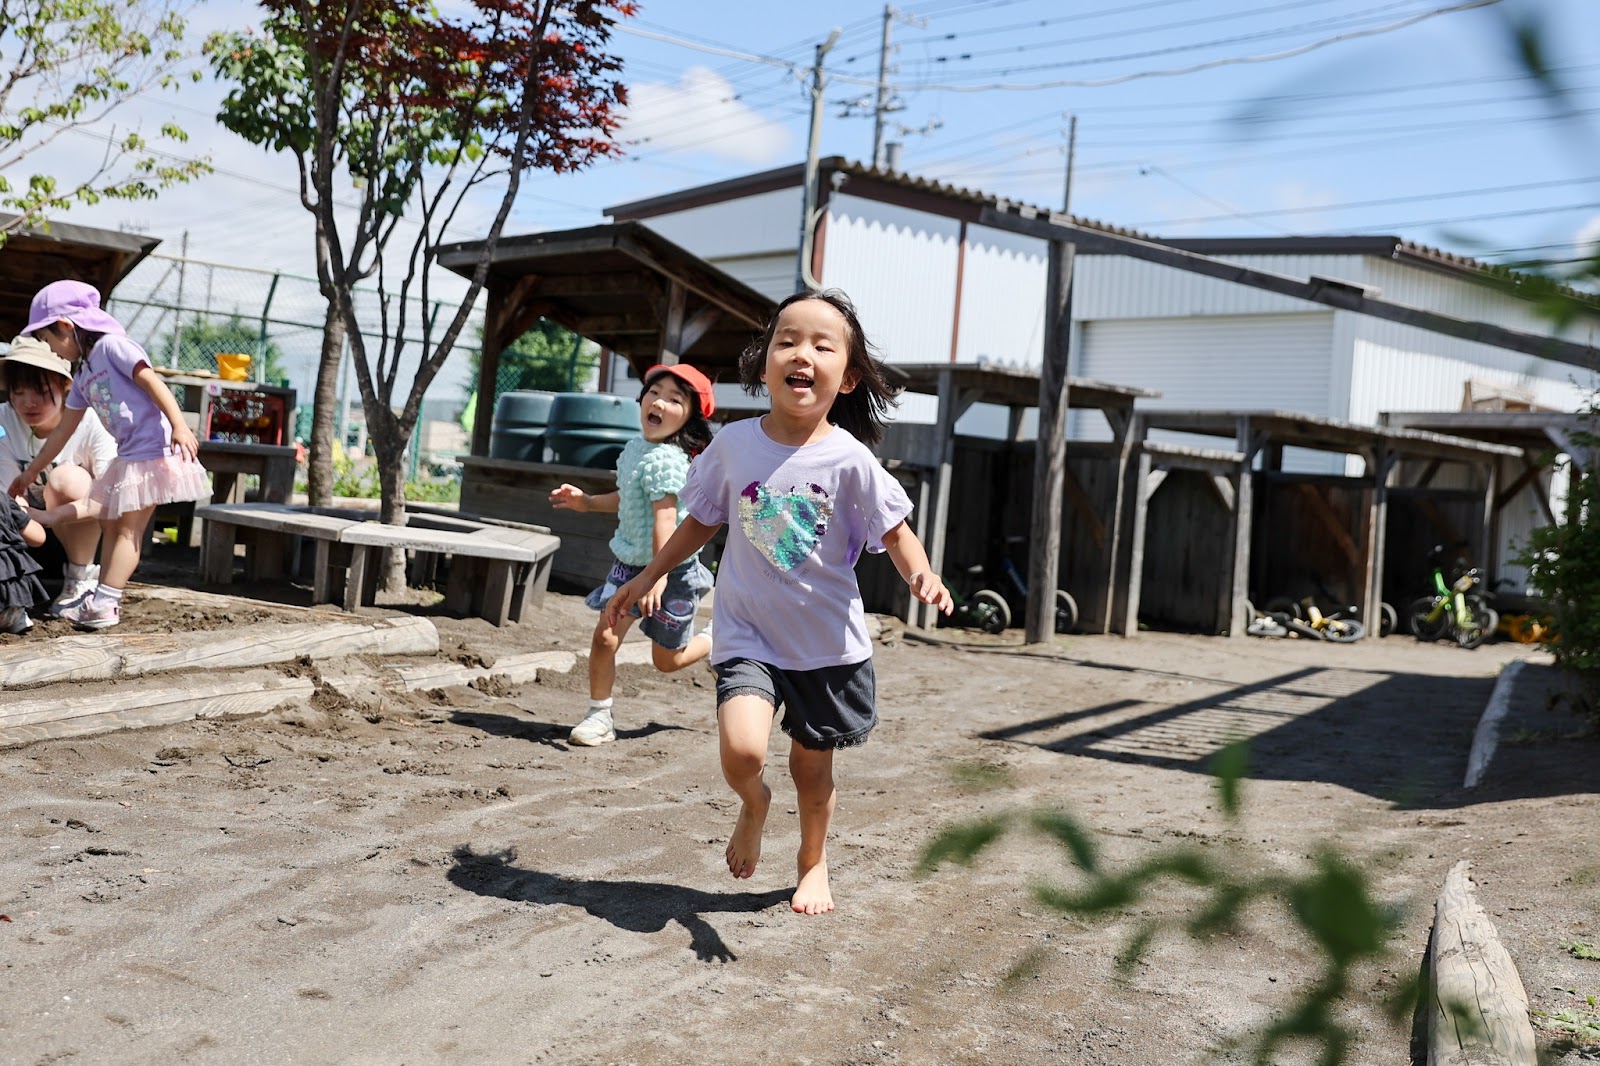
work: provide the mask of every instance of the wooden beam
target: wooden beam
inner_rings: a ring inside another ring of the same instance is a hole
[[[1051,240],[1048,253],[1044,353],[1039,384],[1039,408],[1033,490],[1025,638],[1029,644],[1045,643],[1053,638],[1060,546],[1060,533],[1068,411],[1072,287],[1075,247],[1064,240]]]
[[[1497,512],[1506,506],[1531,482],[1541,474],[1541,468],[1531,463],[1524,462],[1524,469],[1514,481],[1504,490],[1496,494],[1493,503],[1493,510]]]
[[[1363,553],[1349,533],[1340,522],[1325,498],[1315,485],[1301,483],[1295,486],[1298,493],[1303,499],[1307,510],[1333,538],[1352,566],[1361,566]]]
[[[722,309],[713,304],[706,304],[684,323],[680,335],[677,353],[681,356],[688,352],[700,339],[722,319],[723,315]]]
[[[548,297],[610,296],[636,294],[641,296],[650,291],[654,281],[654,275],[643,271],[621,273],[605,273],[559,276],[546,278],[540,287],[540,295]]]
[[[1389,500],[1389,484],[1399,460],[1397,454],[1387,448],[1377,448],[1368,457],[1368,469],[1372,482],[1370,502],[1364,519],[1365,571],[1358,603],[1359,616],[1366,623],[1368,636],[1378,637],[1381,619],[1382,585],[1387,536],[1387,512]]]
[[[1096,545],[1103,551],[1107,542],[1107,531],[1104,523],[1097,512],[1093,501],[1088,495],[1072,471],[1070,465],[1064,464],[1062,476],[1064,495],[1071,498],[1075,514],[1086,522],[1090,534]]]
[[[1429,954],[1429,973],[1434,993],[1429,997],[1428,1062],[1442,1066],[1465,1066],[1469,1063],[1491,1066],[1534,1066],[1537,1060],[1526,992],[1514,965],[1473,891],[1469,864],[1463,859],[1450,868],[1437,900]]]
[[[661,324],[657,354],[658,363],[670,365],[676,363],[685,347],[682,341],[685,317],[687,293],[683,285],[675,279],[669,281],[665,311]]]
[[[985,205],[977,221],[982,225],[1052,241],[1073,241],[1085,253],[1116,254],[1405,325],[1453,337],[1592,369],[1600,369],[1600,353],[1595,347],[1393,303],[1369,295],[1363,287],[1321,278],[1300,279],[1258,270],[1161,244],[1078,225],[1061,216],[1018,205]]]
[[[1119,595],[1112,624],[1113,631],[1132,638],[1138,631],[1138,614],[1142,589],[1142,573],[1147,523],[1147,504],[1160,482],[1152,486],[1151,480],[1157,472],[1152,470],[1150,452],[1141,449],[1130,465],[1131,490],[1126,494],[1129,530],[1127,547],[1119,554]]]
[[[1430,484],[1442,465],[1442,460],[1434,459],[1429,462],[1417,477],[1413,487],[1421,488],[1426,487]]]

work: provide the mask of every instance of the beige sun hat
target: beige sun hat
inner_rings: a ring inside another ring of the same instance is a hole
[[[55,354],[44,341],[28,335],[21,335],[11,340],[8,353],[0,357],[0,369],[9,363],[31,366],[57,374],[71,380],[73,376],[72,366],[68,361]]]

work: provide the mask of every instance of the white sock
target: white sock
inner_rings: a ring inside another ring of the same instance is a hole
[[[99,567],[95,564],[74,564],[69,562],[64,565],[63,576],[70,581],[86,581],[98,579]]]
[[[590,714],[599,711],[605,711],[610,712],[613,705],[613,698],[608,697],[604,699],[598,699],[591,698],[589,702],[590,706]]]
[[[114,588],[102,583],[97,585],[92,597],[92,605],[97,609],[102,609],[114,607],[119,609],[124,590],[120,588]]]

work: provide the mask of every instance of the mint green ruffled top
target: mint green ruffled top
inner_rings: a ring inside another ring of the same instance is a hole
[[[616,463],[619,502],[617,530],[609,544],[617,560],[632,566],[642,566],[649,563],[654,553],[652,534],[654,519],[654,502],[668,495],[678,495],[677,516],[680,523],[687,511],[680,494],[688,475],[690,463],[688,455],[676,444],[651,443],[638,436],[627,443]]]

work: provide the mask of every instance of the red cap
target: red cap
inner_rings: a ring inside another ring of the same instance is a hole
[[[690,389],[698,398],[701,416],[708,418],[715,412],[714,393],[712,383],[701,371],[687,364],[659,364],[647,369],[642,380],[646,386],[655,378],[662,374],[671,374]]]

